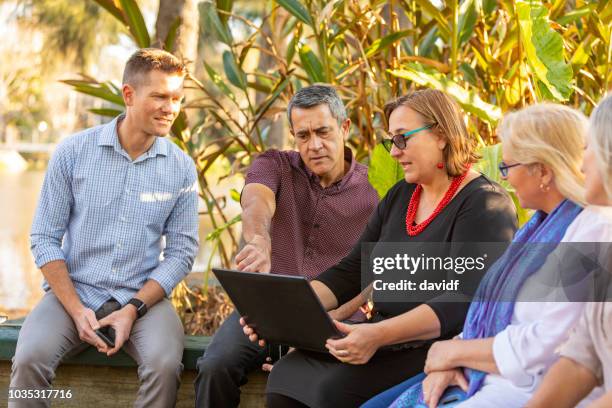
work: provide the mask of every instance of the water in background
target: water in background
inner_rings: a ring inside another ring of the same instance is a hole
[[[0,313],[13,318],[23,315],[32,308],[42,296],[43,292],[41,288],[42,275],[35,265],[29,249],[29,232],[39,193],[44,177],[44,171],[37,170],[14,173],[6,172],[0,172],[0,190],[1,194],[0,205]]]

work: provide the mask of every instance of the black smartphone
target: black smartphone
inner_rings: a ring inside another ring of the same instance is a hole
[[[103,329],[99,329],[95,330],[95,332],[109,347],[113,348],[115,347],[114,338],[115,338],[114,333],[114,329],[112,333],[110,333],[110,330],[106,331],[104,327]]]

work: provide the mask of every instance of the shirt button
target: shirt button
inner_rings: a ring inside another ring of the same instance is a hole
[[[321,226],[320,225],[316,223],[312,226],[315,226],[313,227],[317,229]]]
[[[131,191],[129,188],[126,188],[125,191],[128,195]]]
[[[120,219],[123,223],[124,222],[126,221],[126,218],[123,216],[121,216]]]
[[[117,272],[117,269],[116,268],[112,268],[112,272],[115,273]]]
[[[116,247],[120,249],[122,247],[121,243],[119,243],[115,246],[118,246]]]

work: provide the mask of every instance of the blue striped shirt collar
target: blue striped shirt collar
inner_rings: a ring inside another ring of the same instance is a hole
[[[98,146],[111,146],[119,153],[123,155],[127,154],[119,142],[119,139],[117,131],[117,123],[125,117],[125,114],[121,114],[116,117],[110,122],[104,125],[101,132],[98,143]],[[162,141],[159,136],[157,136],[155,142],[148,151],[146,157],[155,157],[159,155],[167,156],[168,152],[168,145]]]

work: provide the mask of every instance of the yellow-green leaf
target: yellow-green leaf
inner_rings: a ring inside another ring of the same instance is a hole
[[[388,190],[400,180],[403,179],[404,175],[402,168],[397,161],[392,158],[387,150],[381,144],[377,144],[371,154],[368,172],[368,178],[370,183],[376,190],[380,198],[384,197]]]
[[[442,76],[437,76],[426,72],[421,65],[412,64],[404,66],[404,69],[388,71],[391,75],[412,81],[422,86],[427,86],[447,92],[454,97],[464,110],[473,114],[485,121],[493,125],[497,123],[502,116],[501,109],[497,106],[488,103],[482,100],[475,92],[466,90],[453,81],[449,80]]]
[[[387,48],[388,47],[399,40],[411,34],[411,30],[405,30],[392,33],[382,38],[376,39],[370,46],[365,49],[365,53],[368,58]]]
[[[308,45],[305,44],[300,47],[299,51],[299,55],[303,68],[307,74],[311,82],[311,83],[322,82],[326,82],[321,62]]]

